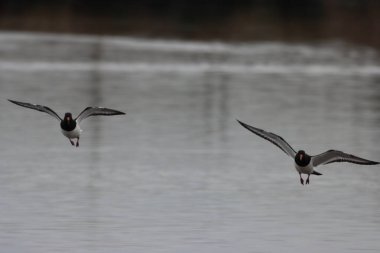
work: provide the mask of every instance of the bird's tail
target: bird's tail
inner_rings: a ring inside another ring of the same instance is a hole
[[[312,173],[314,175],[318,175],[318,176],[322,175],[322,174],[314,170]]]

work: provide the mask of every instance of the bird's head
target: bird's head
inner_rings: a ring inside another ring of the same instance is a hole
[[[304,150],[299,150],[296,155],[296,159],[301,160],[299,161],[303,161],[305,159],[305,155],[306,155]]]
[[[70,123],[73,119],[72,118],[72,114],[67,112],[68,113],[65,113],[64,117],[64,121]]]
[[[298,151],[295,157],[295,162],[300,166],[306,166],[310,163],[311,159],[311,155],[310,157],[309,155],[304,152],[306,151],[301,150],[299,151]]]

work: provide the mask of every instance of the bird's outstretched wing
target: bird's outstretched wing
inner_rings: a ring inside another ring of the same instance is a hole
[[[60,121],[62,120],[56,112],[55,112],[51,109],[49,107],[35,104],[28,103],[15,101],[10,99],[7,100],[17,105],[28,108],[43,112],[44,112],[59,120]]]
[[[84,119],[91,116],[96,116],[101,115],[106,116],[119,115],[123,115],[126,113],[119,111],[115,110],[101,107],[87,107],[79,114],[75,120],[79,123],[80,122]]]
[[[341,151],[333,150],[328,150],[328,151],[312,157],[312,162],[315,167],[322,164],[327,164],[335,162],[347,162],[364,165],[375,165],[380,163],[378,162],[377,162],[365,159],[349,154],[345,153]]]
[[[259,136],[269,141],[278,147],[284,152],[291,157],[294,158],[296,154],[296,151],[281,137],[273,133],[265,131],[261,129],[253,127],[238,120],[237,120],[241,125],[250,131]]]

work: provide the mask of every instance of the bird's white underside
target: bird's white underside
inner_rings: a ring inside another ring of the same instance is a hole
[[[296,163],[294,164],[296,169],[299,173],[306,174],[311,174],[313,171],[313,166],[311,162],[306,166],[304,167],[300,166]]]
[[[79,138],[82,131],[80,128],[79,124],[77,124],[74,130],[70,131],[66,131],[62,129],[61,130],[62,134],[68,138],[71,139]]]

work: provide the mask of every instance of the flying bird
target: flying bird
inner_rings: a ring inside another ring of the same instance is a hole
[[[295,167],[299,174],[301,184],[305,184],[301,174],[307,174],[306,184],[310,184],[310,178],[309,180],[311,174],[320,176],[322,174],[314,170],[314,167],[321,165],[337,162],[348,162],[363,165],[375,165],[380,163],[378,162],[372,161],[365,159],[349,154],[336,150],[329,150],[325,152],[318,155],[312,156],[306,154],[304,150],[300,150],[297,152],[281,137],[275,134],[249,125],[237,120],[242,126],[257,135],[269,141],[278,147],[289,156],[293,159],[295,163]]]
[[[46,113],[60,121],[60,125],[62,134],[68,138],[70,142],[73,146],[79,147],[80,134],[82,131],[79,125],[82,120],[91,116],[96,116],[101,115],[106,116],[119,115],[123,115],[126,113],[119,111],[115,110],[101,107],[88,107],[83,110],[74,120],[70,112],[66,112],[63,119],[54,111],[48,107],[40,105],[16,101],[8,99],[11,102],[17,105]],[[73,141],[76,140],[76,143]]]

